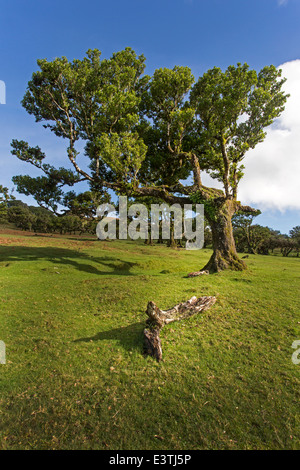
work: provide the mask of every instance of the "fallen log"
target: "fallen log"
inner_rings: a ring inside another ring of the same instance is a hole
[[[194,277],[202,275],[209,275],[209,271],[207,270],[202,270],[204,271],[193,272],[189,273],[187,277]]]
[[[153,328],[148,329],[144,329],[144,350],[146,355],[149,355],[154,357],[159,363],[162,359],[162,352],[161,341],[159,336],[160,330],[159,328]]]
[[[147,306],[146,313],[149,317],[146,322],[148,327],[144,329],[144,347],[145,353],[154,357],[159,361],[162,359],[162,350],[160,336],[159,338],[160,331],[165,325],[175,321],[179,321],[190,317],[209,308],[216,302],[216,298],[212,296],[206,296],[198,298],[195,296],[185,302],[179,304],[168,310],[162,310],[156,306],[156,305],[153,301],[149,301]]]

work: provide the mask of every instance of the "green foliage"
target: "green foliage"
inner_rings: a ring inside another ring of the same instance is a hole
[[[65,215],[61,217],[57,217],[55,220],[55,227],[61,234],[70,233],[70,234],[83,231],[83,219],[76,215],[68,214],[70,215]]]
[[[232,219],[232,224],[234,231],[234,236],[237,248],[240,252],[246,251],[249,253],[256,253],[257,249],[257,237],[255,241],[253,222],[254,218],[262,212],[258,211],[256,213],[246,214],[239,212],[235,213]]]
[[[25,109],[58,136],[69,139],[68,156],[77,173],[93,184],[105,179],[109,182],[136,182],[140,168],[141,181],[176,182],[191,170],[190,153],[197,154],[201,167],[223,182],[226,195],[231,191],[235,196],[238,183],[243,174],[242,160],[247,150],[253,147],[265,137],[265,129],[282,111],[288,95],[281,91],[284,80],[274,66],[265,67],[258,73],[246,65],[229,66],[225,72],[216,67],[207,71],[193,86],[194,78],[189,67],[176,66],[172,69],[162,68],[155,71],[152,77],[143,76],[145,57],[137,57],[132,49],[127,48],[101,61],[99,50],[88,51],[84,59],[70,62],[64,57],[49,62],[45,59],[37,61],[41,70],[34,73],[22,102]],[[37,147],[31,148],[26,142],[14,140],[12,154],[40,168],[52,179],[56,176],[58,181],[67,184],[68,177],[74,185],[77,176],[71,174],[63,175],[63,168],[54,175],[54,169],[43,164],[46,155]],[[86,142],[85,155],[90,158],[91,175],[80,169],[77,163],[78,154],[74,145],[81,139]]]
[[[238,184],[243,175],[243,160],[246,152],[254,147],[265,138],[266,129],[283,110],[288,96],[281,90],[285,80],[274,66],[265,67],[258,73],[250,69],[247,64],[228,67],[224,72],[216,67],[207,71],[196,83],[189,67],[176,66],[172,69],[163,68],[155,70],[152,77],[142,76],[145,66],[145,56],[138,56],[130,47],[113,55],[110,59],[100,60],[100,50],[89,50],[83,59],[70,62],[64,57],[49,62],[45,59],[38,61],[39,70],[33,74],[22,102],[25,109],[59,137],[67,139],[67,163],[72,165],[73,171],[63,168],[56,169],[44,163],[45,155],[38,147],[31,147],[26,142],[14,140],[12,153],[22,160],[26,161],[41,169],[47,175],[33,179],[28,176],[15,176],[14,181],[19,192],[33,195],[39,204],[51,208],[55,213],[64,196],[61,187],[83,181],[88,182],[91,191],[104,194],[108,189],[135,197],[152,196],[161,198],[167,202],[189,202],[199,198],[204,203],[206,216],[214,227],[214,239],[232,240],[231,224],[226,224],[226,232],[217,231],[217,221],[228,202],[227,220],[238,209],[237,196]],[[201,170],[205,170],[223,183],[224,191],[204,187],[201,182]],[[84,145],[84,156],[89,160],[83,167],[80,162],[79,143]],[[234,259],[228,252],[228,259]],[[192,175],[193,185],[189,180]]]
[[[14,140],[11,143],[12,149],[11,153],[16,156],[21,160],[30,163],[44,172],[46,176],[37,177],[35,178],[25,175],[14,176],[12,180],[16,185],[18,192],[26,195],[30,195],[34,197],[38,204],[43,205],[55,212],[57,211],[58,205],[62,202],[63,192],[62,187],[66,185],[73,186],[79,179],[74,172],[69,169],[61,167],[57,169],[51,165],[42,163],[46,156],[39,147],[30,147],[27,142]]]
[[[298,254],[300,250],[300,226],[295,226],[290,230],[289,234],[292,240],[294,241],[296,249]]]
[[[139,131],[148,149],[146,158],[143,162],[139,176],[142,182],[146,184],[152,181],[156,184],[172,184],[188,177],[191,171],[190,161],[188,155],[184,155],[186,140],[193,127],[195,110],[189,104],[187,97],[194,80],[190,68],[176,66],[172,69],[157,69],[154,73],[142,98],[143,121],[139,127]]]
[[[86,191],[77,195],[74,191],[70,191],[63,196],[62,205],[67,208],[66,213],[68,213],[79,216],[81,218],[87,220],[91,219],[96,216],[96,211],[98,206],[104,203],[112,204],[110,195],[106,192],[102,194],[101,192],[90,191]]]
[[[100,150],[103,161],[113,170],[118,178],[118,181],[122,181],[126,183],[136,183],[138,172],[145,157],[147,148],[142,139],[139,138],[137,133],[133,134],[127,133],[112,133],[109,135],[103,135],[100,140]]]
[[[294,247],[297,253],[297,257],[299,256],[300,248],[300,226],[295,226],[289,233],[292,240],[294,244]]]
[[[130,133],[139,120],[138,115],[141,91],[148,78],[139,78],[143,72],[145,59],[142,55],[138,57],[132,49],[127,48],[115,54],[109,59],[100,60],[100,50],[89,50],[86,57],[82,60],[75,60],[71,63],[64,57],[58,58],[51,62],[45,60],[38,60],[39,71],[34,73],[30,82],[22,103],[25,109],[39,121],[46,122],[45,127],[54,132],[57,136],[70,140],[69,150],[71,159],[77,156],[74,145],[80,138],[87,142],[86,153],[92,161],[100,159],[101,143],[101,137],[117,133]],[[98,176],[99,167],[95,172],[94,176]],[[140,142],[137,142],[137,148],[140,149]],[[120,142],[120,153],[123,148]],[[134,146],[134,140],[130,144]]]
[[[16,227],[21,229],[22,230],[30,230],[30,232],[33,228],[33,225],[37,218],[28,208],[28,207],[17,206],[13,206],[8,209],[8,221],[11,223],[15,224]]]
[[[43,176],[33,178],[28,175],[22,175],[18,176],[14,176],[12,180],[16,185],[18,192],[27,195],[33,196],[38,204],[44,205],[49,208],[56,212],[58,208],[58,204],[63,196],[63,192],[61,188],[59,188],[55,182],[47,177]]]
[[[1,184],[0,186],[0,220],[1,222],[5,220],[7,215],[7,211],[8,193],[8,188],[4,187]]]
[[[0,185],[0,223],[6,222],[7,220],[7,212],[9,205],[9,203],[15,199],[13,195],[9,194],[9,190],[8,188],[3,186],[4,185]]]
[[[196,120],[195,124],[197,144],[200,152],[200,166],[224,184],[224,189],[228,195],[230,190],[236,197],[237,186],[243,175],[244,168],[242,162],[247,150],[253,148],[266,137],[265,130],[284,109],[284,105],[288,96],[281,89],[286,79],[281,79],[281,72],[273,66],[265,67],[257,74],[254,70],[250,70],[248,65],[237,64],[237,67],[229,66],[225,72],[216,67],[207,71],[203,76],[198,79],[191,92],[191,103],[194,107],[196,112]]]
[[[192,126],[195,110],[190,107],[185,99],[194,81],[194,77],[188,67],[175,66],[172,70],[167,68],[161,69],[157,69],[149,83],[148,90],[148,94],[144,96],[145,102],[144,104],[147,117],[153,120],[155,128],[159,129],[163,134],[171,153],[180,153],[182,149],[182,142],[185,134]]]
[[[55,217],[52,212],[43,207],[29,206],[21,200],[16,200],[16,199],[8,202],[7,220],[18,228],[22,230],[32,230],[36,232],[46,233],[54,231],[55,227]]]
[[[202,194],[199,191],[192,194],[191,197],[193,204],[202,204],[204,205],[204,209],[205,215],[210,221],[217,221],[218,208],[217,207],[213,197],[212,197],[208,199],[204,199]]]
[[[223,182],[226,196],[232,195],[236,197],[238,183],[243,174],[242,161],[247,150],[254,147],[265,138],[265,130],[283,110],[288,95],[281,90],[284,82],[279,71],[273,66],[265,67],[258,73],[246,65],[229,66],[224,73],[218,67],[208,70],[194,85],[194,78],[189,67],[176,66],[172,69],[162,68],[155,71],[152,77],[143,76],[145,56],[137,56],[131,48],[112,54],[110,59],[100,59],[101,53],[97,50],[89,50],[83,59],[70,62],[64,57],[52,61],[38,60],[39,70],[33,74],[22,103],[26,110],[57,135],[69,141],[67,155],[76,173],[63,168],[57,169],[43,163],[46,155],[37,147],[30,147],[26,142],[14,140],[12,153],[22,160],[29,162],[44,171],[49,179],[47,186],[53,192],[52,184],[56,181],[56,185],[74,184],[82,178],[88,181],[94,191],[106,186],[125,191],[128,184],[176,184],[181,179],[187,178],[192,171],[191,156],[196,155],[201,167]],[[90,174],[80,168],[77,161],[79,154],[75,147],[79,140],[85,141],[85,154],[90,160]],[[32,180],[16,180],[21,191],[30,191]],[[58,194],[52,194],[50,199],[60,198]]]
[[[299,227],[293,228],[290,232],[290,236],[282,234],[278,231],[257,224],[255,225],[252,224],[254,217],[259,214],[246,215],[238,213],[233,216],[232,222],[234,230],[233,233],[238,251],[242,252],[246,251],[249,253],[267,255],[272,251],[279,249],[284,257],[287,257],[294,249],[299,256],[299,243],[297,243],[297,236],[299,236]]]
[[[296,249],[297,245],[294,239],[290,237],[287,235],[284,234],[277,237],[277,244],[276,246],[280,248],[282,255],[285,257],[289,256],[290,253],[295,249]]]

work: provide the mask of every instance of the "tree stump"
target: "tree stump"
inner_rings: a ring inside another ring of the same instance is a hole
[[[150,355],[157,359],[158,362],[162,360],[162,349],[160,337],[160,331],[165,325],[175,321],[179,321],[190,317],[211,307],[216,302],[216,298],[212,296],[206,296],[198,298],[194,296],[186,302],[181,303],[166,311],[159,309],[153,301],[149,301],[147,306],[146,313],[149,317],[146,322],[148,327],[144,329],[144,346],[145,354]]]

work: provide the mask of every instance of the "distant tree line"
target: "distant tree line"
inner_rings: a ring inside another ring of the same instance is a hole
[[[279,233],[281,232],[258,224],[253,224],[253,219],[261,213],[258,209],[255,214],[248,214],[238,213],[234,215],[232,220],[233,230],[233,234],[236,246],[238,252],[242,253],[268,255],[278,251],[286,258],[290,253],[295,252],[297,257],[299,257],[300,247],[300,226],[297,226],[290,230],[289,235]],[[171,219],[171,233],[170,240],[165,240],[159,239],[156,243],[166,243],[168,246],[181,248],[185,246],[186,239],[179,240],[175,240],[173,234],[173,225]],[[204,248],[212,248],[213,243],[212,234],[208,220],[204,217]],[[153,240],[149,239],[144,243],[153,244]],[[195,225],[193,222],[193,230],[195,230]]]
[[[8,188],[3,186],[4,185],[0,185],[0,223],[2,223],[6,221],[7,219],[7,211],[8,203],[9,201],[14,199],[12,195],[9,194],[9,190]]]
[[[30,206],[20,200],[16,200],[9,192],[8,188],[0,186],[0,224],[10,223],[20,230],[31,231],[39,233],[81,234],[85,233],[96,234],[96,227],[97,223],[96,212],[98,205],[104,202],[111,202],[109,195],[99,197],[88,191],[77,195],[73,192],[66,193],[64,200],[65,209],[63,214],[58,214],[44,207]],[[253,223],[256,216],[260,214],[260,210],[253,214],[236,213],[232,219],[233,231],[237,251],[243,253],[267,255],[277,250],[286,258],[293,252],[299,257],[300,247],[300,226],[296,226],[290,230],[289,235],[280,233],[280,231]],[[160,240],[155,241],[150,238],[144,242],[149,245],[156,243],[164,243],[171,247],[185,248],[186,239],[174,240],[174,222],[171,220],[170,228],[171,228],[170,240]],[[208,222],[205,217],[204,226],[204,248],[212,248],[212,233]],[[150,208],[151,203],[162,203],[158,198],[144,198],[141,202]],[[150,220],[149,221],[149,233],[151,233]],[[118,205],[114,207],[118,212]],[[132,200],[129,205],[136,201]]]
[[[52,211],[44,207],[30,206],[20,200],[17,200],[9,194],[7,188],[0,186],[0,224],[10,223],[20,230],[29,231],[33,231],[37,233],[58,233],[62,234],[71,233],[91,233],[95,234],[96,230],[97,221],[95,217],[97,205],[103,201],[93,199],[91,192],[81,193],[79,196],[72,192],[66,194],[64,203],[66,208],[62,214],[56,214]],[[106,196],[105,201],[109,201],[109,196]]]
[[[88,222],[86,222],[77,215],[73,214],[69,214],[58,216],[55,215],[47,209],[41,207],[29,206],[21,201],[17,200],[8,203],[7,218],[7,222],[14,224],[19,229],[27,231],[32,231],[38,233],[52,233],[57,232],[61,234],[70,233],[83,232],[88,231],[89,226]]]
[[[245,252],[251,254],[258,254],[267,255],[274,252],[274,250],[279,250],[285,258],[293,251],[296,252],[297,257],[299,257],[300,245],[300,226],[297,226],[290,230],[289,235],[280,233],[280,231],[256,224],[253,224],[253,220],[260,212],[255,215],[236,214],[233,218],[233,231],[236,245],[238,252]]]

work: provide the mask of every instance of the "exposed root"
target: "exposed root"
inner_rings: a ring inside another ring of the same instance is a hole
[[[209,273],[209,271],[207,270],[203,270],[201,271],[193,272],[189,273],[187,277],[196,277],[202,275],[208,275]]]

